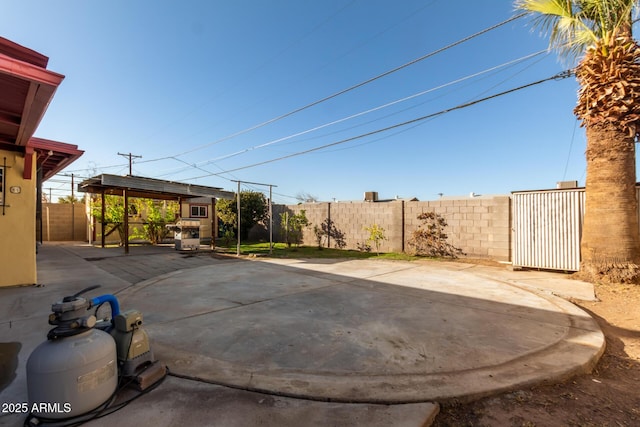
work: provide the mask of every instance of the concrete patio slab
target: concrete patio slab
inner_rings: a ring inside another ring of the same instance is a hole
[[[590,370],[603,350],[604,341],[598,326],[588,315],[566,301],[470,273],[456,264],[434,263],[429,265],[367,260],[331,261],[256,260],[198,268],[135,285],[118,294],[123,306],[142,307],[147,314],[147,329],[154,340],[156,351],[178,374],[217,384],[299,398],[348,402],[401,403],[468,399],[539,382],[559,380],[573,374]],[[198,308],[192,308],[189,298],[197,299]]]
[[[53,302],[95,283],[104,286],[91,294],[115,293],[124,309],[141,309],[156,357],[168,365],[172,375],[159,387],[116,413],[86,425],[134,425],[151,420],[156,425],[190,424],[219,426],[378,425],[428,426],[438,411],[437,402],[453,399],[465,400],[542,382],[557,381],[592,368],[604,349],[604,338],[593,318],[558,296],[557,288],[575,298],[593,296],[593,286],[544,272],[513,272],[506,269],[445,262],[416,263],[373,260],[293,260],[214,258],[205,253],[184,255],[169,248],[134,247],[125,257],[119,249],[99,249],[82,244],[45,245],[38,256],[40,287],[0,289],[0,343],[19,343],[14,372],[6,372],[10,382],[0,389],[0,402],[22,402],[27,400],[25,364],[29,354],[45,337],[49,327],[46,320]],[[0,425],[19,426],[25,419],[21,414],[0,414]]]

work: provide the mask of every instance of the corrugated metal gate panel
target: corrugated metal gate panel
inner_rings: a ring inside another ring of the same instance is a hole
[[[570,190],[553,190],[537,192],[512,193],[513,205],[513,266],[572,271],[579,271],[580,259],[580,243],[584,206],[584,189],[572,189]]]

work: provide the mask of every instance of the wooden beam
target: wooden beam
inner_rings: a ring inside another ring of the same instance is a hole
[[[23,180],[31,180],[33,173],[33,159],[35,150],[30,147],[26,147],[25,150],[24,162],[23,175]]]

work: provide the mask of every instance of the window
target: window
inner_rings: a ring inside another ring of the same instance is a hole
[[[190,205],[190,217],[193,218],[207,218],[208,216],[207,208],[209,208],[205,205]]]

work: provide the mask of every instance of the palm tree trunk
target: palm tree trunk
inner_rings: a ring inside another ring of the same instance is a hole
[[[587,143],[586,157],[587,163],[586,196],[583,231],[581,243],[581,276],[589,280],[596,281],[600,280],[612,282],[637,282],[640,277],[640,235],[638,221],[638,202],[635,189],[636,177],[635,146],[634,138],[611,122],[588,124],[586,129]]]

